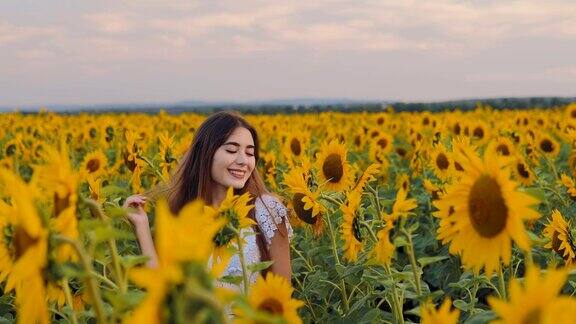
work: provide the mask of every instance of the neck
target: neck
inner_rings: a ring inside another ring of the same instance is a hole
[[[214,189],[212,191],[212,206],[216,208],[218,208],[224,200],[226,196],[227,188],[221,185],[216,185]]]

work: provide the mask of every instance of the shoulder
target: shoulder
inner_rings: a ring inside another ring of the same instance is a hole
[[[257,216],[262,215],[268,215],[272,217],[276,223],[281,223],[283,218],[287,216],[287,209],[284,205],[279,198],[271,194],[263,194],[256,199],[255,204],[256,212]]]
[[[283,223],[285,224],[288,231],[288,237],[291,237],[293,232],[288,219],[288,210],[280,200],[280,199],[270,194],[265,194],[256,198],[255,205],[256,212],[255,213],[255,217],[266,239],[268,245],[270,245],[275,232],[278,228],[277,226]]]

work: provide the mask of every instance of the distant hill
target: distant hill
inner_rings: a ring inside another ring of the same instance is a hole
[[[149,103],[82,105],[48,105],[47,110],[63,113],[73,113],[87,112],[94,113],[117,112],[131,112],[154,113],[164,110],[172,114],[187,112],[209,113],[220,110],[232,109],[247,113],[291,113],[333,111],[381,111],[391,107],[396,111],[423,111],[468,110],[475,109],[478,105],[489,106],[495,109],[506,109],[551,108],[565,105],[576,101],[576,97],[521,97],[517,98],[483,98],[433,102],[399,102],[380,100],[367,100],[310,98],[292,99],[282,99],[239,102],[215,101],[182,101],[171,103]],[[40,107],[22,107],[16,110],[26,113],[36,113]],[[5,112],[14,111],[14,108],[0,106],[0,110]]]

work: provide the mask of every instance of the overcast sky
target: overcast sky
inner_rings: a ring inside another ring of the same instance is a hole
[[[325,0],[273,1],[67,0],[0,0],[0,106],[16,106],[54,104],[78,104],[168,102],[183,100],[262,100],[280,98],[336,98],[420,101],[501,96],[576,96],[576,0],[524,0],[520,1],[456,0],[329,1]]]

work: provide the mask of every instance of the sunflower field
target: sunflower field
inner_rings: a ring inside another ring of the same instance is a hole
[[[496,110],[483,105],[472,111],[420,112],[334,112],[244,116],[259,132],[261,148],[258,168],[269,189],[288,206],[294,235],[291,241],[292,282],[270,274],[249,285],[246,277],[221,276],[232,254],[241,252],[243,240],[241,228],[249,226],[250,197],[229,195],[217,211],[192,201],[177,215],[172,215],[163,196],[158,194],[147,207],[159,259],[157,268],[147,268],[122,201],[133,193],[149,194],[166,184],[191,142],[195,130],[207,116],[197,114],[137,113],[63,115],[43,110],[36,114],[5,113],[0,120],[0,322],[26,323],[229,323],[486,323],[576,323],[576,258],[573,225],[576,221],[576,103],[552,109]],[[253,272],[267,268],[269,261],[250,266]],[[216,282],[239,285],[237,291]]]

